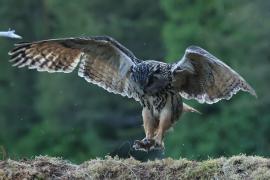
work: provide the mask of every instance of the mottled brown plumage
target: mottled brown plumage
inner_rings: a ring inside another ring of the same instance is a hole
[[[173,64],[169,64],[151,60],[143,61],[135,57],[132,52],[110,37],[98,36],[99,37],[79,38],[53,39],[34,42],[17,44],[13,50],[9,53],[13,66],[22,67],[26,67],[40,71],[70,73],[78,66],[78,75],[87,81],[97,85],[111,92],[132,98],[140,102],[143,107],[142,116],[146,137],[140,141],[135,141],[134,146],[135,149],[145,150],[158,149],[163,148],[163,140],[164,134],[180,116],[184,112],[198,112],[198,111],[182,102],[182,97],[189,99],[195,99],[202,103],[215,103],[222,99],[229,99],[240,90],[246,91],[256,96],[255,92],[249,84],[237,73],[224,63],[206,51],[196,46],[191,46],[187,48],[185,54],[179,62]]]
[[[190,99],[195,99],[202,103],[206,102],[210,104],[214,103],[222,99],[230,99],[232,96],[234,94],[241,90],[249,92],[253,95],[256,96],[255,92],[247,82],[237,73],[224,63],[206,51],[196,46],[192,46],[187,49],[183,58],[172,68],[175,73],[175,80],[172,85],[177,89],[178,89],[183,98]]]

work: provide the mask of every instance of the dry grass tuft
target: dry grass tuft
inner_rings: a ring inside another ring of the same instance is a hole
[[[210,159],[202,162],[192,161],[185,159],[174,160],[170,158],[165,159],[145,162],[140,162],[133,159],[123,159],[107,157],[104,159],[96,159],[85,162],[79,165],[73,164],[60,158],[56,158],[45,156],[38,156],[33,159],[16,161],[9,159],[4,161],[0,161],[0,179],[80,179],[155,179],[153,180],[160,179],[270,179],[270,159],[254,156],[239,155],[227,158]]]

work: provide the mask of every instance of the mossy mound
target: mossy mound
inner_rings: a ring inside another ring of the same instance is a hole
[[[185,159],[174,160],[169,158],[167,159],[144,162],[140,162],[133,159],[123,159],[107,157],[104,159],[96,159],[85,162],[79,165],[73,164],[60,158],[56,158],[45,156],[39,156],[33,159],[16,161],[9,159],[4,161],[0,161],[0,179],[82,179],[162,179],[270,179],[270,159],[254,156],[248,156],[240,155],[227,158],[210,159],[202,162],[192,161]]]

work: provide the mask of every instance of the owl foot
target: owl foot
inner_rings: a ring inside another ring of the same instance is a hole
[[[148,139],[144,138],[144,139],[140,141],[141,140],[136,140],[133,145],[133,148],[136,150],[144,151],[148,152],[152,150],[164,150],[164,145],[162,144],[157,143],[154,139]]]
[[[134,145],[133,143],[133,147],[135,150],[139,150],[148,152],[150,149],[150,148],[154,146],[155,142],[153,139],[149,139],[145,138],[142,140],[135,140]]]

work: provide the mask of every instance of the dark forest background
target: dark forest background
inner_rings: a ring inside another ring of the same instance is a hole
[[[0,38],[0,153],[4,156],[15,158],[31,157],[39,155],[61,156],[72,161],[81,162],[90,158],[103,157],[108,154],[123,157],[131,156],[143,160],[155,158],[170,157],[177,158],[182,157],[199,160],[211,157],[228,156],[241,153],[249,155],[257,155],[270,156],[270,92],[270,1],[260,0],[255,1],[241,0],[206,0],[168,0],[164,1],[150,0],[146,1],[138,0],[120,0],[116,1],[94,0],[83,0],[79,1],[65,0],[0,0],[0,30],[4,31],[9,28],[16,29],[17,33],[23,37],[23,41],[29,41],[53,38],[100,35],[110,35],[134,52],[137,57],[145,59],[154,59],[167,62],[174,62],[181,58],[187,46],[192,45],[198,45],[211,52],[239,72],[255,89],[258,95],[258,100],[244,92],[238,93],[229,101],[225,100],[213,105],[200,104],[195,101],[186,102],[201,111],[204,115],[190,114],[184,114],[175,126],[173,132],[168,133],[165,140],[166,149],[164,153],[158,151],[149,153],[137,152],[131,149],[133,141],[144,137],[141,114],[141,108],[138,103],[133,100],[109,93],[102,89],[86,82],[75,73],[69,74],[59,74],[39,73],[32,70],[12,68],[7,54],[17,40]]]

